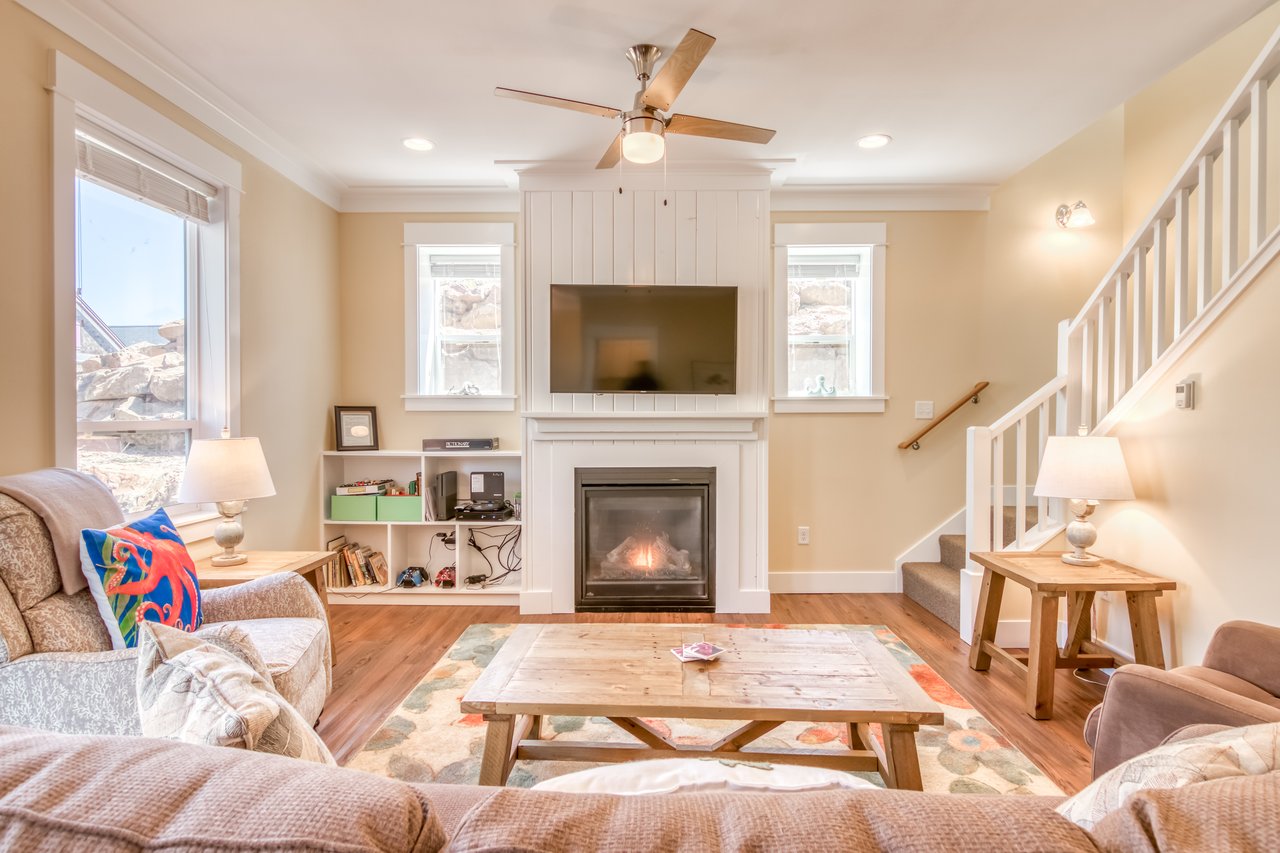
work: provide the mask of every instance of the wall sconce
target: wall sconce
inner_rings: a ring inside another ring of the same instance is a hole
[[[1073,205],[1063,204],[1056,209],[1056,220],[1060,228],[1080,228],[1095,224],[1095,218],[1083,201],[1078,201]]]

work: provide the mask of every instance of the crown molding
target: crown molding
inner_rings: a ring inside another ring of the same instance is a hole
[[[738,160],[726,159],[711,161],[685,161],[644,165],[625,164],[618,168],[596,170],[593,163],[581,161],[495,161],[496,166],[514,171],[520,191],[554,191],[558,190],[593,191],[621,189],[662,191],[695,190],[769,190],[775,179],[775,170],[789,166],[795,161],[780,159]]]
[[[338,209],[344,185],[308,159],[299,150],[114,9],[99,0],[16,0],[25,8],[284,176],[329,206]]]
[[[383,212],[406,213],[519,213],[521,198],[518,190],[504,187],[474,186],[441,188],[429,187],[353,187],[342,193],[339,211],[345,213],[374,213]]]
[[[778,211],[988,211],[994,185],[962,184],[899,184],[825,185],[787,185],[775,187],[771,195],[771,210]]]
[[[665,162],[639,165],[621,161],[620,166],[606,170],[596,169],[594,161],[567,160],[495,160],[495,166],[513,171],[522,177],[529,174],[542,175],[602,176],[616,183],[619,176],[661,177],[667,174],[769,175],[794,164],[797,160],[786,158],[691,160],[673,161],[667,158]]]

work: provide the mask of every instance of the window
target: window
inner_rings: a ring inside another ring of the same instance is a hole
[[[235,214],[240,165],[58,53],[54,127],[56,308],[58,326],[56,367],[57,463],[93,474],[109,486],[127,515],[143,514],[165,505],[179,519],[202,508],[172,505],[192,438],[213,437],[233,416],[230,294],[235,280],[228,237]],[[152,133],[166,141],[164,146],[151,140]]]
[[[507,223],[410,223],[405,226],[406,264],[406,408],[410,410],[513,409],[514,317],[514,225]]]
[[[875,412],[884,411],[883,298],[885,226],[881,224],[857,223],[810,224],[780,224],[775,227],[776,260],[775,265],[776,315],[775,410],[779,412],[852,411]]]

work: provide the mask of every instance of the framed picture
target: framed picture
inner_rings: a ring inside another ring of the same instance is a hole
[[[334,406],[336,450],[343,451],[379,450],[376,415],[376,408],[371,406]]]

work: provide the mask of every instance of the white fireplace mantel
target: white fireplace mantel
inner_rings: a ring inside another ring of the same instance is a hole
[[[635,440],[708,441],[712,440],[749,441],[761,438],[761,426],[767,414],[763,412],[648,412],[625,413],[542,412],[525,414],[532,440]]]

